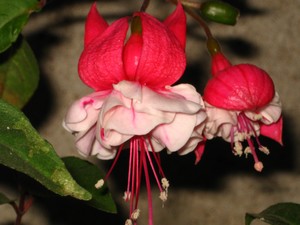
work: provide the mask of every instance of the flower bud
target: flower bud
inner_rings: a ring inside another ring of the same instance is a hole
[[[200,9],[200,13],[202,17],[210,21],[230,25],[235,25],[239,16],[239,10],[236,8],[227,3],[220,1],[214,0],[213,0],[202,3]]]

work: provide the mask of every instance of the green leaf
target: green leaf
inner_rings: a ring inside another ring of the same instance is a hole
[[[29,17],[32,12],[37,11],[42,7],[42,3],[37,0],[1,0],[0,3],[0,53],[4,51],[9,48],[14,41],[16,41],[23,27],[27,22]]]
[[[99,189],[94,188],[97,181],[103,178],[103,173],[99,169],[99,168],[87,161],[78,158],[72,157],[67,157],[62,159],[65,163],[68,170],[77,182],[78,183],[92,194],[92,199],[86,203],[100,210],[112,213],[117,213],[116,206],[106,185],[105,185]]]
[[[14,200],[9,199],[7,196],[2,193],[0,193],[0,205],[5,204],[12,203]]]
[[[23,113],[14,107],[0,99],[0,163],[6,166],[23,173],[35,179],[51,191],[63,196],[71,196],[75,198],[86,200],[91,199],[91,194],[82,187],[78,185],[67,170],[62,160],[58,156],[52,146],[37,133]]]
[[[21,36],[18,41],[14,43],[14,45],[4,53],[0,54],[0,94],[1,98],[14,105],[21,109],[24,106],[33,94],[36,89],[38,85],[39,75],[39,71],[38,64],[34,55],[30,47],[26,41]]]
[[[279,203],[271,206],[261,212],[257,214],[250,213],[246,213],[245,219],[245,223],[246,225],[250,225],[251,223],[254,219],[258,219],[272,225],[299,225],[300,223],[300,204],[292,203],[287,202],[289,203]]]

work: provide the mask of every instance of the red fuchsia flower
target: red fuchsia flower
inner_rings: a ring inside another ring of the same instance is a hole
[[[204,134],[209,139],[218,136],[231,143],[234,154],[239,155],[251,153],[255,161],[254,168],[258,171],[263,170],[263,164],[258,158],[255,150],[257,145],[258,149],[264,153],[269,154],[269,150],[261,144],[258,138],[260,134],[270,138],[282,144],[282,128],[281,103],[279,99],[279,95],[275,92],[273,81],[265,71],[254,65],[248,64],[231,65],[221,52],[212,55],[212,73],[213,77],[207,84],[205,88],[203,97],[205,102],[207,115],[208,117]],[[244,149],[242,144],[243,140],[247,142],[248,146]]]
[[[94,3],[86,20],[84,49],[79,61],[79,75],[83,82],[95,90],[95,92],[78,100],[70,107],[63,124],[66,129],[74,134],[77,148],[82,155],[86,156],[95,155],[101,159],[115,159],[105,179],[98,182],[95,187],[101,187],[109,175],[124,148],[129,146],[128,184],[123,198],[130,203],[130,217],[125,224],[136,224],[136,220],[139,213],[138,205],[140,185],[142,174],[145,178],[148,196],[149,207],[149,224],[153,225],[152,216],[152,204],[150,186],[149,169],[153,172],[161,193],[160,197],[164,202],[167,198],[169,183],[165,176],[161,167],[158,152],[165,148],[170,152],[176,151],[180,154],[186,154],[192,151],[202,139],[198,134],[202,132],[206,116],[202,99],[193,86],[186,84],[170,86],[180,78],[185,70],[186,62],[184,50],[185,46],[186,18],[182,7],[179,3],[176,9],[163,23],[143,12],[135,12],[132,17],[124,17],[109,25],[99,14]],[[129,29],[132,33],[126,38]]]

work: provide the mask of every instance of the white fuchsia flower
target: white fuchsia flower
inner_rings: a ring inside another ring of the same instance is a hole
[[[77,148],[82,155],[86,156],[95,155],[101,159],[115,159],[112,166],[105,179],[109,176],[120,154],[125,148],[129,147],[128,185],[123,198],[130,203],[130,216],[126,223],[135,225],[139,213],[138,206],[139,192],[142,173],[144,174],[148,194],[149,214],[149,225],[153,224],[152,217],[152,206],[149,170],[153,172],[161,193],[160,197],[164,202],[167,198],[169,183],[165,176],[161,167],[158,152],[165,148],[170,152],[177,152],[182,155],[191,152],[202,139],[198,134],[202,133],[206,116],[202,99],[193,86],[186,84],[172,86],[182,75],[186,67],[185,49],[186,18],[182,7],[179,3],[176,9],[163,23],[143,12],[137,12],[131,17],[125,17],[116,21],[109,26],[99,14],[94,3],[87,18],[85,32],[85,46],[79,61],[79,75],[83,82],[95,90],[95,92],[78,100],[70,107],[63,124],[66,129],[74,134]],[[104,184],[102,179],[95,185],[98,189]],[[131,23],[131,37],[125,38]],[[155,172],[158,167],[159,173]]]

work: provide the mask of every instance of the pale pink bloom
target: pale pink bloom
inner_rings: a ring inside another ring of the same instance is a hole
[[[205,111],[201,111],[204,105],[200,96],[192,85],[182,84],[155,91],[136,82],[122,81],[114,86],[112,91],[101,91],[93,93],[75,102],[70,108],[66,116],[63,124],[66,129],[75,134],[76,140],[76,145],[80,153],[85,156],[94,155],[101,159],[110,159],[114,158],[118,147],[133,137],[146,135],[152,143],[152,148],[148,148],[157,152],[165,148],[170,152],[179,151],[183,154],[188,153],[193,150],[193,145],[191,138],[195,132],[201,133],[204,126],[203,122],[206,117]]]
[[[135,224],[139,213],[138,204],[142,173],[145,179],[148,196],[149,225],[153,225],[152,216],[152,206],[149,170],[151,170],[161,193],[159,197],[163,201],[167,200],[169,184],[161,167],[158,152],[166,148],[168,152],[177,152],[181,154],[186,154],[194,150],[198,143],[202,141],[202,133],[206,116],[202,99],[193,86],[186,84],[173,85],[183,74],[186,64],[185,52],[186,18],[182,7],[179,3],[176,9],[163,23],[143,12],[137,12],[131,17],[124,17],[108,25],[98,12],[94,3],[88,15],[85,30],[85,46],[80,58],[78,68],[80,77],[84,83],[93,88],[95,92],[78,100],[70,107],[63,124],[66,129],[74,134],[76,145],[80,153],[85,156],[95,155],[101,159],[115,159],[104,180],[108,178],[123,149],[129,148],[128,184],[123,198],[130,203],[130,216],[126,222]],[[100,188],[104,181],[100,180],[95,186]],[[129,25],[131,23],[130,36],[126,37],[128,33]],[[155,172],[157,167],[159,173]]]

